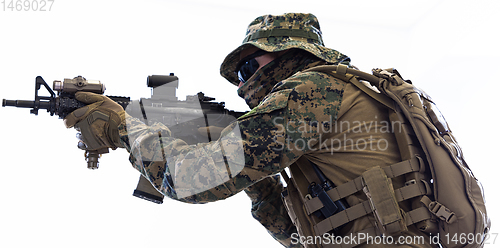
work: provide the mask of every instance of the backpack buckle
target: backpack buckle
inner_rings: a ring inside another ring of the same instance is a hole
[[[440,203],[435,201],[429,204],[429,209],[431,213],[432,213],[440,219],[444,221],[449,224],[453,223],[457,218],[454,212],[449,209]]]
[[[375,69],[372,71],[373,75],[386,79],[396,86],[399,86],[406,82],[407,84],[408,82],[404,80],[403,80],[397,71],[398,70],[392,69],[386,69],[386,70],[378,68],[379,69]]]

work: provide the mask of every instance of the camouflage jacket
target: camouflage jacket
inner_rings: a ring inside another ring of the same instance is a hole
[[[252,201],[252,214],[279,242],[288,247],[301,247],[300,243],[295,246],[291,244],[291,234],[296,232],[281,201],[280,194],[283,188],[279,178],[276,174],[293,163],[318,143],[323,132],[328,131],[337,115],[346,83],[325,74],[317,72],[302,73],[303,70],[324,63],[311,57],[301,58],[295,53],[286,53],[281,59],[273,61],[261,69],[245,84],[237,91],[253,109],[224,129],[218,141],[190,146],[181,140],[170,137],[169,129],[160,124],[148,126],[127,115],[126,124],[120,125],[120,134],[123,145],[130,153],[130,162],[163,194],[174,199],[191,203],[204,203],[224,199],[244,190]]]

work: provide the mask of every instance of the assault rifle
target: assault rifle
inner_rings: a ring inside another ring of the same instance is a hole
[[[178,100],[176,96],[176,90],[178,86],[178,77],[172,73],[168,76],[160,75],[147,76],[147,85],[152,91],[151,98],[144,98],[132,101],[130,97],[114,96],[106,96],[122,106],[130,115],[139,119],[146,124],[152,124],[159,121],[170,129],[172,136],[183,140],[189,144],[204,143],[217,139],[220,134],[212,131],[214,127],[223,128],[245,113],[227,110],[224,102],[214,102],[215,98],[207,97],[201,91],[197,95],[187,96],[185,101]],[[38,76],[35,81],[35,101],[15,100],[9,100],[3,99],[2,106],[10,106],[22,108],[31,108],[31,113],[37,115],[40,109],[44,109],[52,115],[56,115],[62,119],[75,110],[87,105],[75,99],[75,93],[81,91],[103,94],[105,90],[104,84],[96,80],[86,80],[83,76],[78,76],[72,79],[64,79],[64,81],[54,81],[52,90],[42,77]],[[136,190],[133,195],[157,203],[162,203],[163,195],[156,191],[147,179],[141,176]],[[109,152],[108,148],[84,152],[88,169],[97,169],[99,165],[98,159],[100,155]],[[51,96],[40,96],[39,91],[43,86]]]

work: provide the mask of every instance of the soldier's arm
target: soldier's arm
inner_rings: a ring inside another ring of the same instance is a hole
[[[181,140],[169,137],[168,132],[143,126],[127,116],[127,126],[120,126],[121,139],[130,153],[130,162],[165,195],[185,202],[198,203],[210,202],[226,198],[239,192],[265,178],[278,173],[308,151],[307,147],[288,146],[291,144],[305,144],[313,146],[319,139],[322,129],[317,125],[325,125],[336,116],[342,95],[342,85],[331,84],[331,79],[320,73],[309,73],[286,80],[277,85],[272,93],[267,96],[258,106],[223,131],[219,140],[204,144],[188,145]]]
[[[245,189],[245,192],[251,200],[252,204],[251,212],[253,217],[266,228],[269,234],[276,240],[286,247],[303,247],[299,244],[294,246],[292,243],[292,234],[297,232],[296,228],[293,224],[282,202],[281,193],[283,190],[283,186],[278,175],[268,177],[252,185]]]

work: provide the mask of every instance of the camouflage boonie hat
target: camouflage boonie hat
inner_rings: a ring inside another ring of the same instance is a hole
[[[275,16],[271,15],[266,15],[256,18],[248,27],[245,38],[242,44],[228,55],[226,57],[221,66],[221,75],[235,85],[239,84],[238,76],[235,72],[236,66],[240,59],[240,52],[251,46],[270,52],[277,52],[293,48],[297,48],[305,50],[313,54],[317,57],[328,62],[335,63],[349,58],[335,50],[324,47],[318,19],[313,14],[293,13],[287,13]]]

